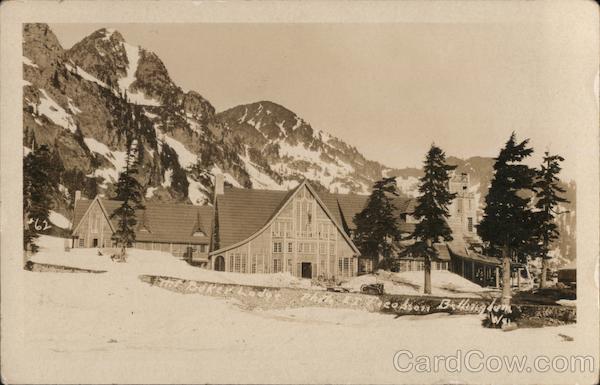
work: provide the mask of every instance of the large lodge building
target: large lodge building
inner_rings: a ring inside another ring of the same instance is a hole
[[[364,208],[368,198],[364,195],[317,192],[306,180],[290,191],[258,190],[224,187],[222,176],[217,176],[215,186],[215,198],[213,206],[196,206],[180,204],[146,202],[145,209],[137,211],[136,248],[165,251],[192,264],[220,271],[247,273],[266,273],[289,272],[294,276],[306,278],[342,279],[373,271],[373,261],[370,256],[362,256],[352,240],[355,229],[354,216]],[[458,194],[450,208],[451,215],[448,222],[453,230],[455,241],[436,245],[439,255],[432,265],[433,269],[452,270],[475,282],[485,285],[496,284],[499,260],[476,253],[467,246],[468,241],[476,238],[474,227],[477,217],[475,197],[469,190],[469,175],[459,174],[451,180],[450,189]],[[72,238],[72,247],[114,247],[111,237],[116,227],[116,221],[109,218],[120,202],[97,198],[90,200],[77,199],[75,203]],[[417,222],[411,215],[416,199],[395,197],[394,202],[398,227],[404,235],[410,234]],[[424,262],[421,256],[404,255],[399,260],[400,270],[423,270]],[[400,242],[397,249],[402,249],[406,242]]]

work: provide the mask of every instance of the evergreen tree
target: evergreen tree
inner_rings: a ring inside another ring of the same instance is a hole
[[[35,244],[35,239],[39,238],[38,232],[43,230],[49,226],[49,212],[53,207],[53,195],[58,192],[59,169],[57,169],[54,155],[50,150],[47,145],[43,145],[36,149],[34,149],[23,159],[23,208],[24,242],[24,249],[36,252],[38,248]]]
[[[452,232],[446,221],[449,215],[448,206],[457,195],[448,191],[450,176],[450,171],[454,170],[456,166],[447,165],[444,152],[438,146],[432,145],[426,156],[424,164],[424,176],[420,180],[418,203],[412,216],[419,220],[411,236],[416,240],[415,249],[424,251],[425,264],[424,273],[424,290],[425,294],[431,294],[431,261],[437,254],[437,250],[432,245],[442,239],[447,242],[452,240]]]
[[[537,230],[536,237],[537,255],[541,258],[542,264],[542,271],[540,283],[540,288],[544,288],[547,277],[547,263],[550,258],[548,254],[552,242],[559,238],[558,226],[555,222],[556,215],[565,214],[556,210],[559,203],[568,203],[568,200],[561,196],[566,190],[559,186],[560,181],[557,175],[561,172],[560,162],[564,161],[564,158],[558,155],[550,155],[546,150],[541,168],[537,171],[536,179],[533,185],[536,195],[536,202],[535,207],[539,210],[535,213],[536,223],[535,229]]]
[[[393,203],[393,198],[398,195],[395,176],[390,178],[384,178],[374,183],[373,189],[365,208],[355,216],[354,221],[357,227],[354,237],[354,242],[363,255],[370,256],[374,262],[374,266],[378,266],[384,268],[389,268],[391,264],[393,242],[398,241],[402,235],[397,225],[395,214],[396,209]]]
[[[502,285],[502,304],[509,304],[512,296],[510,279],[511,275],[511,261],[525,250],[531,242],[534,227],[532,210],[530,204],[535,170],[520,162],[532,154],[534,149],[527,147],[529,139],[517,143],[514,131],[506,144],[501,150],[493,165],[494,175],[485,202],[484,216],[477,229],[478,233],[486,244],[488,252],[502,256],[502,268],[503,272]]]
[[[114,199],[122,201],[122,205],[111,214],[111,218],[118,218],[117,228],[112,238],[121,249],[121,258],[125,260],[126,248],[131,247],[135,239],[135,226],[137,223],[135,211],[144,208],[143,203],[142,187],[136,178],[138,171],[139,160],[138,151],[138,139],[133,139],[133,134],[132,130],[133,116],[128,113],[124,117],[126,140],[126,160],[125,169],[120,173],[115,195]]]

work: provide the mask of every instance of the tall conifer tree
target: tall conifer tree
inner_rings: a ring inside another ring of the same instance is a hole
[[[366,207],[359,213],[355,215],[354,221],[357,227],[354,236],[354,242],[364,256],[366,255],[371,257],[375,266],[386,268],[390,268],[393,246],[393,242],[397,241],[402,237],[396,221],[395,207],[393,203],[393,198],[398,195],[396,180],[394,176],[389,178],[384,178],[374,183],[372,192],[367,201]]]
[[[457,167],[446,164],[445,154],[439,147],[432,145],[426,156],[424,164],[424,175],[420,180],[418,203],[412,216],[419,220],[411,236],[416,240],[415,249],[424,250],[425,265],[424,270],[424,293],[431,294],[431,260],[438,254],[433,244],[441,240],[452,241],[452,232],[446,221],[449,215],[448,206],[457,194],[449,192],[450,172]]]
[[[530,204],[535,170],[520,162],[533,153],[533,149],[528,147],[528,139],[517,144],[515,133],[513,132],[495,160],[493,178],[485,200],[486,205],[484,211],[483,219],[478,226],[478,233],[487,246],[488,252],[501,255],[503,275],[502,280],[502,304],[510,304],[512,295],[511,288],[511,261],[525,250],[530,245],[534,230],[533,214]]]
[[[136,178],[138,171],[140,138],[135,138],[137,132],[135,129],[135,115],[133,111],[127,110],[121,117],[121,123],[125,131],[126,149],[126,158],[125,169],[120,173],[116,188],[116,191],[114,199],[122,201],[122,205],[111,214],[111,218],[117,218],[117,228],[112,238],[121,249],[121,258],[125,260],[126,252],[126,248],[131,247],[135,239],[135,226],[137,223],[135,211],[144,208],[142,192],[142,187]]]
[[[56,168],[55,156],[45,144],[38,148],[34,148],[23,160],[23,203],[24,249],[34,252],[38,250],[34,240],[38,237],[38,232],[42,230],[49,225],[49,212],[53,207],[53,195],[57,193],[58,189],[58,174],[60,170]]]
[[[568,203],[568,200],[561,196],[566,190],[559,186],[560,181],[557,175],[561,172],[560,162],[564,161],[564,158],[559,155],[551,155],[546,151],[540,168],[537,172],[536,179],[533,186],[536,192],[536,202],[535,206],[539,211],[536,212],[536,240],[538,255],[541,259],[542,270],[540,282],[540,288],[545,287],[547,276],[548,260],[550,259],[549,252],[550,246],[552,242],[559,238],[558,226],[555,222],[555,216],[566,213],[557,211],[558,203]]]

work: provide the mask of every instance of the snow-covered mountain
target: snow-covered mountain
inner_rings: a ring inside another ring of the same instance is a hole
[[[287,188],[303,178],[308,178],[321,187],[331,191],[363,193],[368,193],[374,180],[381,178],[386,168],[378,162],[368,160],[355,148],[323,131],[315,129],[307,122],[293,112],[269,100],[250,104],[238,106],[217,114],[217,118],[224,126],[229,133],[239,138],[244,145],[244,149],[240,155],[244,161],[254,187],[261,188]]]
[[[82,190],[87,197],[98,195],[113,196],[116,180],[125,160],[124,114],[133,111],[137,122],[136,134],[141,152],[140,182],[144,186],[146,200],[180,201],[196,204],[211,202],[212,178],[216,173],[224,174],[226,183],[247,188],[288,189],[307,177],[317,188],[342,193],[369,193],[372,183],[383,176],[396,176],[401,192],[408,196],[416,196],[421,170],[415,168],[395,169],[367,159],[354,147],[320,129],[314,128],[297,114],[274,102],[264,101],[239,106],[217,113],[211,103],[195,91],[184,92],[170,77],[167,68],[156,54],[126,42],[118,31],[103,28],[91,34],[66,51],[46,24],[25,24],[23,31],[23,98],[24,154],[36,146],[46,144],[55,149],[57,166],[60,170],[61,196],[57,197],[58,211],[68,215],[75,190]],[[491,178],[493,159],[474,157],[464,160],[449,156],[449,163],[458,165],[458,171],[470,173],[473,192],[483,201]],[[568,218],[562,217],[563,226],[574,231],[574,209]],[[573,246],[562,246],[561,252],[572,254]],[[570,192],[574,196],[574,185],[569,185]]]

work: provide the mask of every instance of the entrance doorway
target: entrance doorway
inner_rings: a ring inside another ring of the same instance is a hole
[[[301,274],[302,278],[308,278],[308,279],[312,278],[312,264],[309,262],[304,262],[302,263],[301,264]]]
[[[214,269],[217,271],[225,271],[225,261],[223,256],[220,255],[216,257],[215,262]]]

